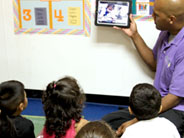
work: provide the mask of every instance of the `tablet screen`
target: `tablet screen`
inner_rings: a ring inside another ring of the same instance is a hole
[[[129,27],[129,17],[131,5],[130,1],[126,0],[97,0],[96,11],[96,15],[95,24],[98,25],[116,26],[127,27]]]

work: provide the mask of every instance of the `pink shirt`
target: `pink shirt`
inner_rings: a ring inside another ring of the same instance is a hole
[[[62,138],[75,138],[76,133],[75,130],[75,122],[76,121],[72,120],[70,128],[66,131],[66,135]],[[55,138],[55,134],[54,134],[50,136],[50,135],[46,133],[46,127],[44,127],[42,132],[41,133],[37,138]]]

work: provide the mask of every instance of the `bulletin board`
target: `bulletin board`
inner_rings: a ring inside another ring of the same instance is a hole
[[[90,0],[13,0],[14,14],[14,22],[15,34],[27,33],[32,34],[36,33],[41,34],[56,34],[81,35],[90,36],[91,28],[91,5]]]
[[[15,31],[14,29],[15,34],[60,34],[75,35],[79,35],[90,36],[91,30],[91,0],[13,0],[14,16],[14,25]],[[144,21],[151,21],[153,20],[152,15],[153,10],[154,0],[132,0],[132,10],[133,16],[135,20]],[[95,4],[95,0],[92,0],[94,4]]]

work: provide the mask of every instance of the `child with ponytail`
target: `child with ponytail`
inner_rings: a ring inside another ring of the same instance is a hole
[[[80,128],[84,126],[84,125],[89,122],[81,117],[83,116],[81,115],[83,108],[85,100],[85,96],[82,89],[80,87],[77,82],[77,80],[71,77],[65,77],[57,81],[49,83],[46,89],[43,93],[42,100],[44,112],[45,112],[46,120],[43,130],[40,136],[38,137],[49,138],[75,138],[76,133],[78,132]]]

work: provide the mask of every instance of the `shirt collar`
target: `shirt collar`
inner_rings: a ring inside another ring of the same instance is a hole
[[[181,40],[182,39],[184,38],[184,26],[175,37],[170,43],[171,44],[177,46],[178,46],[178,44]]]

